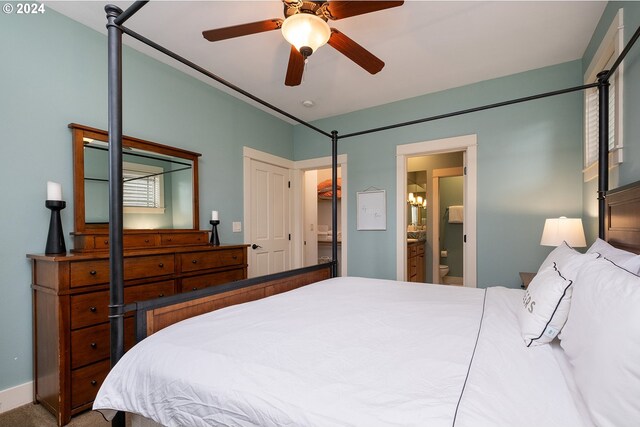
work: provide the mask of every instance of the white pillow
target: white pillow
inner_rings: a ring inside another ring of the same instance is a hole
[[[563,242],[549,254],[541,266],[525,292],[522,306],[519,312],[519,322],[520,330],[526,345],[531,346],[546,344],[553,340],[564,326],[569,312],[572,289],[571,284],[581,266],[587,262],[598,257],[599,253],[581,254]]]
[[[561,336],[561,345],[573,367],[574,379],[595,424],[601,427],[639,425],[640,415],[640,278],[605,259],[600,259],[583,266],[575,282],[570,312]]]
[[[640,272],[640,256],[630,252],[620,249],[614,247],[607,242],[599,238],[598,237],[591,247],[587,251],[587,253],[598,253],[610,260],[617,265],[636,274]]]
[[[563,242],[550,253],[541,265],[537,274],[539,274],[546,269],[553,269],[554,264],[561,273],[562,276],[569,280],[574,280],[580,267],[585,263],[599,257],[599,253],[580,254],[580,253]]]
[[[569,310],[572,290],[571,281],[564,278],[556,268],[546,268],[534,277],[524,294],[522,307],[519,311],[519,324],[522,336],[527,347],[532,346],[546,344],[552,341],[565,324]]]

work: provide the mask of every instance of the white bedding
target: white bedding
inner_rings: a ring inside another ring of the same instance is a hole
[[[115,409],[140,414],[166,426],[324,426],[456,426],[461,427],[502,426],[584,426],[551,346],[526,347],[519,333],[516,311],[523,291],[502,288],[474,289],[357,278],[332,279],[258,301],[226,308],[187,320],[156,333],[131,349],[108,375],[94,403],[94,409]]]

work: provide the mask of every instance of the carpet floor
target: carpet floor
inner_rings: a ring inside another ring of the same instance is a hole
[[[40,405],[28,404],[0,414],[0,427],[57,427],[56,418]],[[110,427],[111,423],[105,420],[99,412],[89,411],[73,418],[67,427]]]

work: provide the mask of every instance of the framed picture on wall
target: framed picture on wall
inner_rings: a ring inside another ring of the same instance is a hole
[[[386,190],[372,190],[370,191],[357,192],[357,230],[386,230]]]

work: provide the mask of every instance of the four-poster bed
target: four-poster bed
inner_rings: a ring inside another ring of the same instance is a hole
[[[612,68],[599,74],[598,82],[412,121],[341,135],[336,130],[326,132],[289,114],[254,96],[127,28],[123,24],[147,3],[143,1],[135,3],[124,12],[112,5],[106,6],[108,23],[109,77],[110,219],[109,224],[110,244],[110,281],[111,360],[114,367],[124,354],[123,333],[123,320],[125,312],[136,311],[138,339],[142,338],[180,320],[239,303],[258,299],[337,275],[337,221],[336,198],[338,140],[342,139],[534,100],[598,87],[600,99],[600,142],[598,199],[599,203],[599,235],[625,248],[640,252],[640,221],[635,213],[630,220],[628,213],[638,206],[635,199],[624,198],[625,203],[608,205],[608,178],[607,113],[609,79],[640,34],[639,28]],[[307,268],[262,278],[250,279],[212,289],[207,289],[185,296],[125,306],[123,302],[122,189],[122,74],[121,62],[123,32],[136,39],[261,104],[331,139],[332,153],[333,208],[332,213],[332,262],[328,265]],[[474,302],[471,310],[480,316],[480,324],[472,322],[465,326],[473,344],[460,354],[475,356],[487,302],[487,293],[496,294],[488,301],[491,306],[495,300],[513,300],[514,294],[502,295],[500,291],[472,290]],[[331,286],[325,283],[307,286],[289,294],[262,301],[251,307],[264,307],[269,311],[272,304],[306,295]],[[463,358],[454,362],[464,392],[472,363]],[[560,425],[578,425],[576,413],[550,411],[552,417],[557,415]],[[455,424],[462,395],[453,392],[444,406],[449,408]],[[423,296],[416,298],[426,303],[437,300],[438,290],[429,289]],[[236,306],[210,318],[216,319],[246,310],[245,306]],[[459,412],[465,424],[479,415],[465,407]],[[471,382],[469,393],[489,386],[490,382]],[[613,192],[610,200],[617,198],[613,195],[634,193],[638,190],[634,187]],[[492,322],[503,323],[514,319],[492,319],[493,313],[489,307],[489,329]],[[490,401],[482,401],[481,393],[476,392],[476,405],[491,405]],[[114,419],[114,425],[123,426],[124,416],[121,412]],[[566,391],[557,402],[568,402],[571,391]],[[449,416],[436,420],[444,425],[452,425]],[[618,233],[615,226],[620,221],[624,222],[624,232]],[[544,408],[544,393],[537,398],[538,407]],[[333,420],[338,425],[348,419],[357,423],[360,419],[347,418]],[[495,379],[496,372],[485,371],[488,380]],[[518,350],[515,357],[531,358]],[[167,336],[175,338],[176,332],[162,332]],[[446,369],[446,365],[436,365],[436,371]],[[615,214],[618,210],[623,212],[624,220]],[[137,349],[136,357],[143,357],[144,353]],[[98,408],[109,408],[102,400]],[[400,330],[407,330],[407,325],[399,325]],[[550,352],[541,357],[552,359]],[[316,418],[316,422],[327,422],[322,418]],[[266,412],[271,408],[277,412],[268,402]],[[547,418],[534,418],[540,423]],[[305,418],[294,418],[289,419],[295,422]],[[479,355],[490,360],[491,355]],[[361,407],[364,415],[369,410]],[[287,418],[274,418],[284,422]],[[122,409],[117,404],[111,408]],[[155,339],[144,342],[160,342]],[[356,287],[364,285],[357,282]],[[324,296],[317,294],[319,300]],[[172,331],[184,329],[166,329]]]

